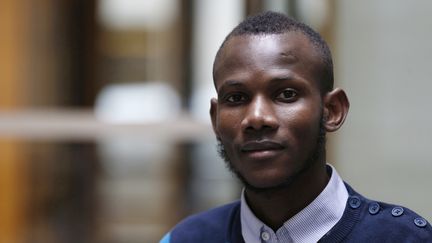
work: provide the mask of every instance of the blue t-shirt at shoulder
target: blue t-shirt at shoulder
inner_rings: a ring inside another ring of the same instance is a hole
[[[161,239],[159,243],[170,243],[170,235],[171,237],[170,233],[171,232],[168,233]]]

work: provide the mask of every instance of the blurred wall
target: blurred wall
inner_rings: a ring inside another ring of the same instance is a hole
[[[432,5],[432,1],[374,0],[357,1],[353,0],[337,0],[336,33],[333,51],[335,52],[337,84],[346,89],[351,102],[350,112],[344,128],[334,136],[332,161],[337,161],[337,167],[344,178],[359,191],[372,198],[404,205],[416,211],[427,219],[432,220],[432,195],[430,191],[432,166],[430,153],[432,146],[430,139],[432,132],[432,112],[428,106],[432,103],[430,92],[432,88],[432,47],[430,43],[432,36],[432,24],[430,12]]]
[[[173,86],[183,100],[181,113],[191,125],[208,125],[209,98],[214,95],[211,73],[211,66],[216,51],[226,34],[246,15],[269,9],[287,13],[310,24],[320,32],[332,47],[336,64],[336,84],[346,89],[351,101],[351,112],[342,130],[330,136],[329,162],[335,164],[344,178],[360,192],[372,198],[406,205],[432,220],[430,205],[432,200],[427,186],[432,184],[428,136],[431,132],[432,116],[428,109],[431,71],[431,19],[429,12],[432,2],[425,0],[412,1],[394,0],[365,1],[343,0],[223,0],[155,0],[151,1],[119,0],[39,1],[1,0],[0,8],[0,111],[11,110],[59,108],[49,114],[63,121],[78,121],[75,128],[108,127],[95,117],[91,110],[98,91],[111,84],[144,83],[150,81],[159,81]],[[214,140],[189,141],[185,134],[182,141],[161,141],[162,146],[174,146],[162,153],[167,159],[156,159],[140,145],[156,144],[152,137],[164,128],[163,124],[153,124],[157,129],[123,145],[121,135],[114,138],[125,151],[103,146],[106,141],[92,137],[91,141],[69,141],[67,137],[52,142],[30,136],[22,141],[0,139],[0,242],[153,242],[186,214],[227,202],[239,196],[237,185],[216,155]],[[113,22],[120,12],[120,19],[138,20],[138,25],[118,25]],[[20,120],[41,121],[45,113],[29,113]],[[88,109],[82,121],[69,107]],[[51,134],[66,132],[55,126],[42,131]],[[183,125],[171,120],[165,123],[183,132]],[[141,131],[137,125],[124,135]],[[136,144],[138,153],[132,154],[130,144]],[[110,6],[107,16],[103,14],[103,6]],[[210,127],[204,136],[212,136]],[[161,92],[159,97],[164,99],[167,93]],[[144,108],[135,102],[139,110]],[[157,10],[149,11],[151,5]]]

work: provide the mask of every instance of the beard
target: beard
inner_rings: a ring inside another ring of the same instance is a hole
[[[304,162],[302,167],[296,172],[292,175],[288,177],[281,183],[277,185],[269,187],[262,188],[251,185],[241,173],[236,169],[234,165],[229,158],[229,157],[223,144],[219,138],[217,141],[217,149],[218,153],[225,163],[227,168],[240,180],[247,190],[252,191],[256,193],[266,193],[283,189],[289,187],[294,180],[300,175],[307,171],[310,167],[316,163],[318,163],[321,158],[325,158],[326,131],[324,126],[325,120],[321,114],[321,118],[319,124],[319,131],[315,145],[315,146],[310,155]]]

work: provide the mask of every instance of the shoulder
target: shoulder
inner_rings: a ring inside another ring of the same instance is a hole
[[[425,219],[413,211],[405,207],[401,206],[368,199],[357,193],[351,188],[347,186],[350,196],[347,203],[345,212],[356,222],[350,222],[346,219],[340,221],[346,223],[354,223],[351,232],[348,234],[347,239],[360,239],[364,241],[370,240],[382,242],[394,241],[401,242],[432,242],[432,227]]]
[[[188,217],[180,222],[168,233],[170,238],[169,242],[173,243],[180,242],[224,242],[225,237],[227,234],[231,225],[239,212],[240,202],[238,201],[225,205],[200,213]]]
[[[402,206],[375,201],[370,200],[366,200],[365,203],[366,204],[357,228],[358,233],[367,231],[371,238],[381,237],[383,240],[387,239],[404,239],[404,242],[426,242],[427,240],[432,241],[432,229],[430,224],[422,217],[413,211],[407,208]]]

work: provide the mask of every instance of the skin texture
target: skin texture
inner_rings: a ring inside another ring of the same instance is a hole
[[[329,179],[325,166],[325,152],[321,152],[318,157],[313,156],[319,148],[320,125],[326,131],[336,131],[342,124],[348,111],[349,103],[343,90],[335,89],[329,92],[321,92],[319,80],[320,60],[319,56],[307,38],[299,32],[290,32],[282,34],[235,36],[228,40],[215,63],[215,85],[218,95],[218,99],[212,99],[210,112],[215,133],[223,146],[231,167],[239,174],[246,183],[246,201],[259,219],[276,230],[286,221],[310,203],[325,187]]]

